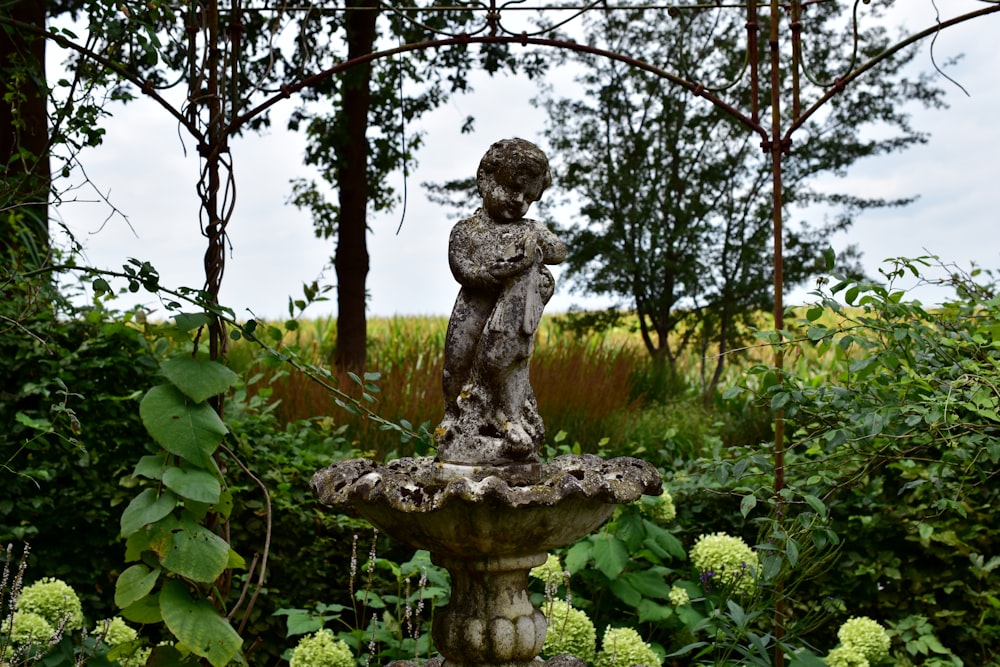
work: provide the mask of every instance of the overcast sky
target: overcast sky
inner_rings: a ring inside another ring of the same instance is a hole
[[[933,49],[937,62],[965,53],[959,64],[946,70],[969,94],[944,81],[949,109],[926,111],[913,104],[913,126],[932,135],[928,143],[901,154],[858,163],[844,181],[831,185],[841,191],[890,198],[920,194],[919,202],[905,209],[867,213],[834,245],[859,244],[871,274],[887,256],[918,256],[929,251],[966,268],[973,262],[988,268],[1000,268],[1000,180],[1000,52],[997,48],[1000,15],[996,14],[942,32]],[[129,256],[149,261],[159,270],[164,285],[202,287],[204,239],[199,232],[198,205],[194,192],[200,166],[190,140],[180,136],[176,123],[156,106],[143,100],[115,109],[103,147],[82,157],[89,178],[126,217],[109,214],[107,206],[82,189],[56,212],[85,246],[87,263],[116,270]],[[491,78],[477,77],[473,94],[454,98],[419,124],[426,134],[418,166],[409,176],[407,208],[398,234],[402,210],[371,217],[369,315],[448,315],[458,289],[447,267],[447,240],[454,212],[428,202],[422,184],[472,176],[485,149],[496,139],[519,136],[543,145],[544,116],[529,103],[537,93],[536,83],[523,78]],[[315,239],[309,215],[287,204],[291,179],[310,175],[302,165],[303,137],[282,130],[285,111],[277,114],[270,134],[237,139],[231,147],[237,185],[236,210],[228,229],[232,246],[223,284],[222,301],[242,316],[249,310],[261,317],[286,317],[288,296],[301,297],[301,285],[320,276],[333,250],[332,242]],[[934,16],[932,2],[908,0],[903,9],[911,26],[930,26]],[[546,311],[562,312],[574,303],[593,306],[600,302],[584,302],[561,286]],[[949,0],[942,9],[956,12],[984,6],[972,0]],[[917,63],[923,70],[932,68],[929,40],[920,47]],[[306,316],[335,315],[335,300],[311,308]],[[476,117],[476,133],[463,136],[458,129],[468,115]],[[150,294],[138,294],[138,301],[163,312]],[[802,291],[785,297],[786,303],[803,298]],[[326,270],[325,281],[335,283],[332,269]],[[479,203],[469,202],[469,214]]]

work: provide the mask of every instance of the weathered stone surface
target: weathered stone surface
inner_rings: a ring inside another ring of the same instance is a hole
[[[537,461],[539,449],[544,440],[544,428],[528,376],[528,365],[532,352],[534,336],[544,307],[554,292],[554,278],[545,265],[563,262],[567,248],[543,223],[522,217],[552,181],[547,158],[537,146],[518,138],[494,143],[481,161],[476,180],[483,204],[471,217],[458,221],[451,233],[449,243],[449,265],[460,288],[446,333],[444,378],[445,417],[435,432],[439,459],[444,462],[475,465],[489,463]]]

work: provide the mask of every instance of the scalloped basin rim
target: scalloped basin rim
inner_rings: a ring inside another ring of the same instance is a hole
[[[512,507],[553,506],[570,497],[584,497],[612,504],[633,502],[643,495],[657,495],[662,492],[662,480],[658,471],[649,463],[632,457],[621,457],[607,460],[591,455],[566,455],[538,465],[537,481],[529,484],[509,481],[503,467],[458,467],[440,463],[431,457],[405,458],[379,464],[369,459],[353,459],[334,464],[316,473],[311,483],[321,502],[329,505],[354,507],[382,503],[404,512],[428,512],[440,510],[448,503],[458,499],[472,502],[492,498]]]
[[[649,463],[629,457],[606,460],[590,455],[561,457],[539,466],[535,484],[509,484],[501,467],[468,468],[442,465],[430,457],[397,460],[381,465],[366,459],[355,459],[335,464],[315,474],[311,483],[323,503],[355,510],[380,530],[415,547],[462,558],[474,558],[541,553],[577,540],[602,525],[617,505],[662,492],[661,474]]]

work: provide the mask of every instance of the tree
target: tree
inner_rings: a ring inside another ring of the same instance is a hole
[[[444,34],[462,33],[475,16],[435,0],[429,7],[450,7],[449,11],[421,14],[416,8],[387,12],[382,5],[365,0],[348,0],[342,13],[324,15],[303,32],[299,52],[314,57],[330,57],[328,34],[342,30],[347,44],[349,61],[363,60],[338,79],[329,79],[306,93],[290,124],[294,130],[304,127],[310,139],[305,163],[316,166],[322,181],[337,192],[336,204],[329,202],[324,192],[325,186],[315,181],[301,180],[295,183],[294,203],[311,211],[317,236],[336,239],[334,262],[337,276],[338,312],[335,364],[342,370],[359,371],[364,367],[366,348],[366,277],[370,266],[367,245],[368,211],[386,211],[400,202],[387,177],[401,169],[405,175],[423,138],[409,126],[420,116],[442,104],[452,93],[468,91],[467,73],[477,62],[492,74],[502,67],[515,68],[516,62],[503,46],[484,45],[476,57],[463,47],[430,51],[414,50],[399,58],[364,61],[382,43],[414,44]],[[526,59],[526,70],[533,75],[539,71],[538,60]],[[403,96],[404,83],[417,91]],[[470,118],[463,130],[472,129]]]
[[[48,2],[18,0],[0,5],[0,15],[6,24],[0,27],[0,74],[2,97],[0,104],[0,168],[4,185],[0,193],[0,253],[14,265],[23,261],[34,267],[42,265],[48,253],[48,199],[50,179],[48,156],[49,140],[46,107],[47,99],[44,70],[46,40],[40,35],[17,29],[9,23],[15,22],[36,27],[40,31],[44,29]]]
[[[571,251],[566,270],[576,290],[614,296],[635,309],[649,354],[670,368],[683,347],[697,342],[705,359],[715,359],[703,372],[703,389],[710,395],[719,379],[725,358],[756,314],[773,303],[771,163],[746,124],[707,99],[621,62],[577,54],[585,98],[542,100],[550,119],[547,131],[557,165],[556,186],[580,199],[580,218],[562,229]],[[885,63],[876,78],[868,78],[833,97],[825,115],[804,125],[783,166],[783,196],[785,207],[825,206],[831,217],[784,232],[783,284],[796,286],[824,268],[823,255],[832,234],[847,229],[858,210],[903,205],[913,200],[885,200],[821,192],[810,185],[820,173],[840,174],[862,157],[900,150],[925,139],[910,127],[900,107],[907,99],[938,105],[941,92],[924,80],[910,81],[900,71],[912,59],[912,52]],[[597,12],[586,21],[588,43],[628,54],[715,92],[739,86],[747,69],[743,49],[747,17],[736,11],[712,8],[673,11],[669,19],[651,15],[649,11]],[[807,63],[812,80],[833,81],[850,67],[852,37],[838,28],[839,11],[831,2],[810,5]],[[862,56],[880,53],[889,43],[883,28],[865,30],[858,43]],[[759,78],[760,99],[770,99],[769,71]],[[850,247],[840,257],[847,269],[857,253]],[[876,139],[861,131],[866,125],[884,129]],[[793,92],[787,75],[781,82],[782,94]],[[804,91],[819,96],[823,88],[812,85]],[[764,61],[761,52],[751,62]]]

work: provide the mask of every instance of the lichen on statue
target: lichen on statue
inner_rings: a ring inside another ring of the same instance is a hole
[[[520,138],[495,142],[483,157],[476,176],[482,205],[472,216],[456,223],[449,239],[449,265],[460,288],[446,334],[444,378],[445,417],[435,432],[439,462],[469,465],[495,465],[536,462],[545,434],[528,373],[534,337],[543,309],[554,292],[554,278],[546,266],[564,261],[567,247],[543,223],[523,217],[552,181],[547,157],[537,146]]]

